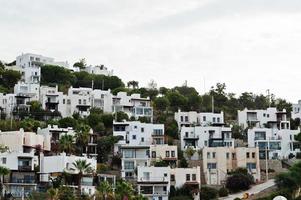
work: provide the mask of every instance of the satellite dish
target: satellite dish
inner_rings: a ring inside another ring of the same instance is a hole
[[[272,199],[274,200],[287,200],[287,198],[283,196],[277,196]]]

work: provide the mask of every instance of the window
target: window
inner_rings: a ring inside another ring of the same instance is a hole
[[[255,152],[252,152],[252,158],[255,158]]]
[[[124,168],[127,169],[134,169],[134,162],[132,161],[126,161],[128,162],[124,162]]]
[[[267,114],[268,119],[269,118],[269,114]]]
[[[186,181],[190,181],[190,174],[186,174]]]
[[[246,154],[247,159],[248,158],[250,158],[250,153],[248,151]]]
[[[171,151],[171,157],[175,157],[175,151]]]
[[[86,105],[86,99],[84,99],[83,102],[84,105]]]
[[[196,181],[196,174],[192,174],[192,181]]]
[[[204,141],[204,146],[207,147],[208,143],[207,145],[208,141]]]
[[[210,153],[211,152],[207,152],[207,159],[210,159],[211,158]]]
[[[2,159],[2,164],[6,164],[7,159],[8,158],[4,157]]]
[[[229,156],[230,158],[228,151],[226,154],[226,158],[229,159]]]
[[[263,117],[266,117],[266,115],[267,114],[263,113]]]
[[[181,122],[183,122],[183,116],[181,116]]]
[[[170,157],[170,152],[168,151],[166,151],[166,156],[167,158]]]
[[[212,158],[215,158],[216,157],[216,153],[214,152],[212,152]]]
[[[256,163],[247,163],[247,169],[251,170],[252,169],[256,169]]]
[[[236,159],[236,154],[234,153],[232,153],[232,159]]]
[[[142,126],[141,131],[142,132],[144,132],[144,128]]]
[[[203,121],[206,121],[206,116],[203,116]]]
[[[81,99],[79,99],[78,102],[78,104],[81,104]]]
[[[216,120],[215,116],[214,118],[213,116],[213,122],[217,121]]]
[[[216,169],[216,163],[207,163],[207,168],[210,169]]]
[[[167,173],[164,173],[164,177],[167,177]]]
[[[127,158],[134,158],[134,151],[132,150],[124,150],[124,157]]]
[[[152,151],[152,158],[156,158],[156,151]]]
[[[65,104],[65,99],[63,99],[63,104]]]
[[[175,181],[175,175],[173,174],[171,174],[170,179],[170,181]]]
[[[144,142],[144,137],[141,137],[141,142]]]
[[[137,129],[137,126],[134,126],[134,129]]]
[[[217,118],[217,122],[219,123],[220,122],[220,118],[218,116]]]
[[[188,122],[188,116],[185,116],[185,122]]]
[[[255,140],[265,140],[266,138],[266,133],[264,132],[255,132]]]
[[[136,140],[136,135],[132,135],[132,139],[135,140]]]

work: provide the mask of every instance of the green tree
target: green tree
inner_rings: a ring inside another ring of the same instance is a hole
[[[59,200],[75,200],[76,198],[75,196],[72,188],[65,186],[63,186],[59,188],[58,197],[59,195]]]
[[[73,165],[78,172],[78,193],[80,196],[81,192],[81,182],[82,178],[85,174],[89,174],[92,173],[91,163],[88,163],[87,160],[75,160],[77,161],[73,162]]]
[[[169,102],[168,98],[164,97],[158,97],[154,99],[154,105],[155,109],[162,112],[166,111],[169,106],[170,103]]]
[[[200,197],[201,200],[212,200],[217,199],[218,193],[218,191],[216,189],[208,187],[202,187],[200,193],[201,196]]]
[[[116,193],[115,194],[117,198],[115,199],[120,200],[127,199],[131,200],[134,196],[134,191],[133,186],[129,183],[125,181],[119,181],[116,185],[116,191],[115,189]]]
[[[167,97],[170,103],[170,106],[171,110],[175,112],[179,110],[177,109],[181,109],[184,110],[185,107],[187,103],[187,101],[186,97],[185,97],[178,92],[176,91],[172,91],[167,94]]]
[[[110,135],[111,136],[104,136],[99,139],[98,138],[97,145],[98,159],[97,159],[99,163],[104,163],[108,161],[108,158],[109,154],[112,154],[114,146],[114,144],[118,142],[119,141],[119,137],[114,136]]]
[[[76,127],[77,123],[78,123],[77,120],[71,117],[65,117],[67,118],[63,118],[58,121],[59,127],[64,128],[72,127]]]
[[[50,188],[47,190],[47,194],[50,199],[51,200],[59,200],[59,189],[57,188]]]
[[[128,121],[129,119],[128,115],[124,112],[120,111],[118,111],[116,115],[117,115],[116,120],[118,122],[122,122],[124,120]]]
[[[230,173],[230,175],[226,180],[226,188],[233,192],[237,192],[242,190],[246,190],[250,188],[251,184],[255,183],[254,182],[254,180],[253,176],[248,173],[247,169],[243,168],[239,168],[234,171],[235,172]]]
[[[85,152],[89,152],[87,150],[90,134],[90,126],[89,126],[85,124],[81,124],[76,127],[75,141],[76,139],[76,146],[78,147],[80,155],[82,155],[84,150],[86,147]]]
[[[110,200],[114,198],[113,188],[112,187],[110,183],[106,181],[102,181],[104,182],[101,182],[99,186],[97,188],[96,199],[99,200]]]
[[[185,153],[189,160],[191,160],[192,156],[195,154],[196,150],[191,147],[188,147],[185,151]]]
[[[59,148],[61,152],[66,152],[67,155],[69,155],[74,152],[74,140],[73,136],[65,134],[64,136],[63,134],[59,140]]]
[[[139,88],[139,82],[137,81],[131,80],[133,81],[129,81],[127,84],[127,85],[130,89],[131,86],[132,88],[133,89]]]
[[[4,176],[8,175],[10,172],[11,171],[7,168],[2,166],[0,166],[0,190],[1,200],[3,196],[2,197],[3,191],[3,186],[4,188],[3,184],[4,180]]]
[[[73,66],[74,67],[78,67],[80,69],[84,69],[86,66],[86,62],[85,58],[81,58],[79,61],[74,63]]]

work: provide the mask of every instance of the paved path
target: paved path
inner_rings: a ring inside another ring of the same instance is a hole
[[[249,193],[249,195],[254,194],[256,194],[266,189],[275,185],[274,179],[272,179],[268,180],[268,181],[261,184],[256,185],[249,189],[249,190],[234,194],[232,194],[226,197],[220,198],[218,199],[223,200],[232,200],[238,197],[238,198],[242,198],[244,193]]]

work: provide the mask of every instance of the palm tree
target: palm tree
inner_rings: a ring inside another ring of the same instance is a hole
[[[114,199],[114,195],[112,186],[107,181],[103,181],[97,188],[97,200],[110,200]]]
[[[116,188],[116,197],[118,198],[115,198],[119,200],[128,199],[132,199],[134,195],[134,190],[131,184],[130,183],[123,181],[121,181],[117,183]]]
[[[57,188],[51,188],[47,190],[47,195],[49,196],[50,200],[59,200],[59,189]]]
[[[89,163],[85,160],[76,160],[73,164],[75,168],[78,172],[78,192],[80,197],[81,193],[81,180],[84,174],[87,174],[92,173],[91,163]]]
[[[62,136],[59,141],[59,148],[61,152],[66,152],[67,155],[70,155],[73,151],[74,153],[74,143],[73,136],[65,134],[65,135]]]
[[[76,139],[76,143],[78,146],[80,150],[80,154],[82,155],[84,147],[85,148],[87,148],[87,147],[89,140],[90,133],[89,135],[90,127],[87,125],[80,124],[78,128],[77,128],[75,137]],[[86,150],[86,153],[88,153],[87,149]]]
[[[0,184],[0,195],[2,200],[3,189],[4,185],[3,184],[4,180],[4,176],[9,174],[10,172],[11,171],[7,168],[2,166],[0,166],[0,175],[1,179]]]

